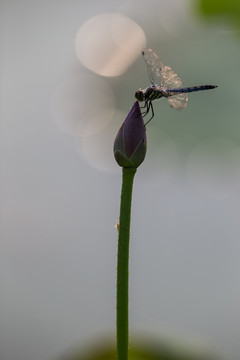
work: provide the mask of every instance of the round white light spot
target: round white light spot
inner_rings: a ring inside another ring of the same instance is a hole
[[[98,77],[92,74],[76,74],[68,78],[57,88],[53,96],[52,103],[52,113],[54,120],[61,129],[65,132],[72,135],[82,136],[88,136],[98,132],[106,125],[109,118],[105,118],[101,117],[101,121],[98,117],[98,113],[101,113],[103,109],[112,109],[115,105],[115,101],[114,92],[104,79]],[[94,123],[92,119],[96,120]]]
[[[113,152],[113,148],[114,140],[119,129],[126,115],[119,111],[112,109],[109,109],[101,111],[103,112],[93,115],[89,120],[96,124],[99,120],[102,124],[104,121],[108,123],[101,131],[90,136],[84,137],[84,134],[81,133],[81,137],[76,137],[75,142],[75,146],[78,153],[81,157],[84,157],[87,162],[92,166],[101,171],[108,172],[112,172],[119,171],[119,167],[116,162],[114,158]]]
[[[146,39],[143,30],[132,20],[127,17],[117,13],[105,13],[95,16],[84,23],[78,32],[76,37],[75,46],[77,56],[82,64],[87,68],[96,73],[103,76],[114,77],[123,74],[127,69],[138,57],[146,46]]]

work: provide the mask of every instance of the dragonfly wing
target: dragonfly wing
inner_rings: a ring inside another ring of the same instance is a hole
[[[181,94],[174,95],[167,98],[169,105],[175,109],[179,110],[183,109],[187,106],[188,98],[187,94],[185,93],[179,93]]]
[[[142,54],[147,67],[148,75],[150,80],[153,85],[161,85],[162,87],[162,77],[161,73],[162,69],[164,66],[160,59],[159,59],[158,55],[154,53],[151,49],[147,49],[143,51],[142,50]]]
[[[182,88],[182,81],[180,77],[168,66],[164,66],[158,56],[151,49],[147,49],[142,52],[142,54],[147,67],[148,73],[150,80],[153,85],[159,85],[160,89],[165,88],[166,90],[177,89]],[[188,99],[187,93],[178,93],[175,95],[167,97],[168,102],[170,106],[176,109],[182,109],[186,107]]]
[[[182,86],[182,81],[180,77],[168,66],[163,66],[162,69],[161,74],[162,82],[161,86],[166,88],[168,89],[181,88]]]

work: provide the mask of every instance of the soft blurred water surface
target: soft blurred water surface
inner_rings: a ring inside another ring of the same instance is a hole
[[[133,102],[136,89],[149,86],[146,68],[140,54],[136,62],[125,64],[124,73],[117,77],[103,77],[86,69],[79,61],[75,52],[75,41],[80,28],[89,20],[101,13],[119,13],[135,22],[146,38],[147,46],[154,49],[165,63],[177,72],[186,86],[212,83],[220,86],[217,90],[190,95],[188,107],[180,113],[170,108],[164,99],[154,102],[155,117],[148,126],[148,151],[146,159],[138,171],[134,187],[130,258],[130,317],[131,331],[178,334],[208,342],[232,359],[237,358],[240,351],[240,285],[239,281],[240,263],[240,222],[239,187],[240,171],[239,70],[240,42],[233,29],[218,21],[205,23],[195,16],[188,1],[165,1],[55,1],[41,2],[24,0],[20,2],[10,0],[1,3],[1,95],[2,101],[1,136],[1,360],[40,360],[53,357],[74,345],[92,341],[104,332],[113,334],[115,326],[115,292],[117,233],[114,224],[118,218],[121,171],[113,161],[112,148],[115,134]],[[140,44],[144,39],[137,30],[135,43]],[[96,32],[93,27],[89,40],[94,41]],[[107,40],[101,48],[106,52]],[[92,45],[93,56],[98,56]]]

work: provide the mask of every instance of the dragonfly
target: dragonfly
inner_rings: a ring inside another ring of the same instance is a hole
[[[151,49],[147,49],[141,52],[147,67],[148,75],[151,82],[151,85],[145,89],[141,88],[137,90],[135,94],[135,98],[140,102],[144,102],[144,106],[141,108],[145,108],[145,111],[143,112],[143,116],[146,116],[151,109],[152,114],[150,119],[146,122],[145,126],[154,116],[154,112],[152,104],[152,101],[163,97],[167,98],[168,103],[172,108],[180,110],[185,108],[187,106],[188,98],[187,93],[205,90],[213,89],[217,87],[216,85],[204,85],[188,87],[183,87],[181,78],[168,66],[165,66],[157,55]]]

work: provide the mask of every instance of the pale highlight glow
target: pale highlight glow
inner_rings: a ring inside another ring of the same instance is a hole
[[[112,77],[118,76],[124,73],[139,56],[141,54],[141,50],[146,47],[146,40],[145,35],[141,27],[132,20],[127,17],[117,13],[102,13],[90,19],[82,25],[77,34],[75,42],[75,47],[77,56],[80,61],[85,67],[98,74],[103,76]]]
[[[226,198],[230,196],[234,196],[240,191],[240,148],[235,145],[233,141],[223,138],[211,138],[199,142],[192,151],[189,157],[187,165],[188,179],[192,186],[199,192],[208,197],[219,199]]]
[[[113,90],[104,79],[98,77],[91,74],[75,74],[62,82],[54,92],[52,100],[52,112],[53,118],[57,125],[65,132],[72,135],[83,136],[89,136],[94,134],[101,130],[106,125],[109,120],[109,117],[99,119],[97,116],[103,109],[108,108],[112,109],[115,105],[115,99]]]
[[[76,137],[75,141],[75,145],[77,153],[82,157],[84,157],[88,164],[101,171],[108,172],[114,172],[119,171],[119,167],[116,162],[114,158],[113,151],[113,145],[115,137],[126,115],[124,113],[114,109],[106,109],[100,113],[96,114],[91,117],[90,121],[94,123],[99,121],[102,122],[105,120],[108,124],[100,131],[92,136],[84,137],[84,134],[81,133],[81,137]]]

